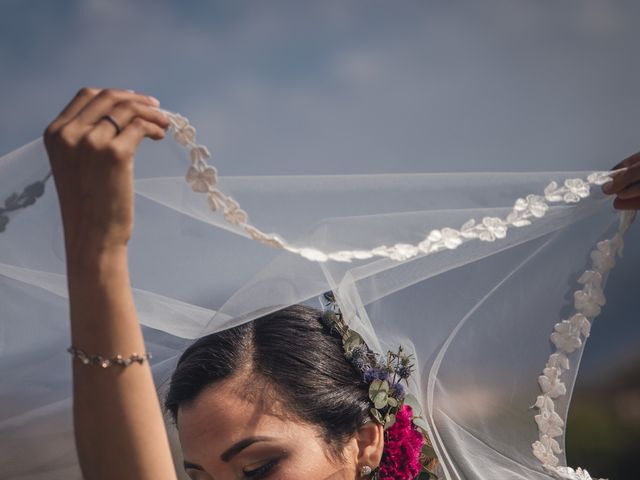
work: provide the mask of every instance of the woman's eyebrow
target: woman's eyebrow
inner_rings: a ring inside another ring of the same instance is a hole
[[[257,436],[253,437],[248,437],[238,442],[233,445],[223,453],[220,455],[221,460],[225,462],[229,462],[233,457],[239,453],[244,449],[257,442],[274,440],[274,438],[265,436]],[[203,467],[197,464],[184,460],[183,463],[184,469],[188,468],[198,470],[204,471]]]
[[[225,462],[229,462],[232,458],[244,449],[255,443],[263,441],[269,441],[274,439],[272,437],[260,436],[256,436],[252,437],[248,437],[236,443],[220,455],[221,460]]]

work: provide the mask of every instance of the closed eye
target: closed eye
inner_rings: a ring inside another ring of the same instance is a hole
[[[255,469],[250,471],[243,472],[246,478],[253,479],[260,479],[265,478],[274,472],[275,467],[278,465],[281,459],[279,458],[270,461]]]

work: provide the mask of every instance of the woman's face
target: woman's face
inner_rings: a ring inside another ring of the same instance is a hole
[[[319,429],[283,414],[282,405],[272,403],[270,395],[261,394],[251,377],[240,375],[216,384],[202,392],[191,405],[179,408],[177,424],[187,474],[194,480],[236,480],[240,479],[319,480],[352,480],[356,478],[357,445],[355,439],[347,443],[344,452],[344,459],[333,459],[320,435]]]

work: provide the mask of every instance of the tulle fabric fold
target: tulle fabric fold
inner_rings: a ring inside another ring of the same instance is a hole
[[[189,164],[189,152],[167,141],[142,144],[136,159],[136,222],[129,252],[134,295],[160,397],[178,356],[194,338],[239,324],[291,304],[304,303],[319,307],[319,296],[332,289],[346,318],[374,349],[383,352],[401,345],[415,356],[417,371],[410,389],[420,400],[446,479],[542,479],[557,478],[532,451],[541,434],[534,405],[541,392],[539,378],[556,347],[549,339],[557,324],[572,315],[580,276],[592,267],[592,252],[600,242],[617,235],[621,219],[600,189],[592,185],[588,195],[577,202],[550,202],[543,216],[531,218],[531,225],[510,226],[502,238],[471,240],[427,254],[423,252],[403,260],[375,256],[347,262],[317,261],[254,241],[247,232],[210,209],[204,195],[194,192],[184,176]],[[41,138],[0,158],[0,201],[20,197],[25,205],[0,214],[0,379],[0,477],[16,479],[80,479],[73,442],[71,407],[71,362],[65,350],[70,343],[63,238],[55,190]],[[468,173],[391,173],[386,175],[218,176],[217,187],[235,199],[258,229],[277,234],[292,245],[325,251],[370,250],[383,246],[418,245],[435,230],[458,229],[471,219],[507,218],[517,200],[532,194],[542,196],[551,181],[563,186],[566,179],[585,179],[594,172],[472,172]],[[584,342],[567,356],[569,364],[561,377],[568,393],[554,398],[555,411],[565,420]],[[557,453],[559,467],[565,463],[564,451]],[[553,437],[563,447],[563,434]]]

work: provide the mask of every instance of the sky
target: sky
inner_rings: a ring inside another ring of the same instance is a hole
[[[608,169],[640,148],[640,60],[638,56],[640,3],[636,1],[597,0],[367,1],[248,1],[0,0],[0,155],[36,138],[82,86],[130,88],[160,98],[163,108],[186,115],[199,130],[199,138],[213,149],[214,161],[223,175],[301,174],[475,171],[562,171]],[[628,234],[626,253],[607,284],[608,305],[595,323],[584,357],[579,381],[596,381],[618,362],[630,356],[640,342],[637,295],[640,260],[640,226],[634,225]]]

